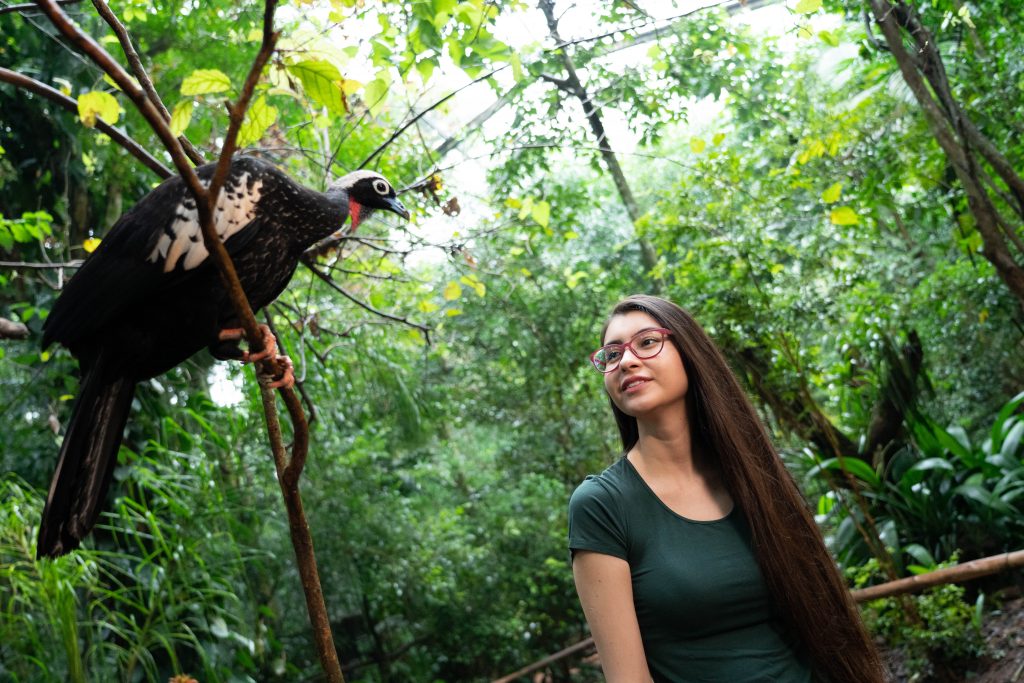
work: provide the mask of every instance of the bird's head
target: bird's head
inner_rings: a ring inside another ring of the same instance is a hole
[[[411,217],[408,211],[397,197],[396,191],[390,182],[380,174],[372,171],[360,170],[348,174],[334,181],[328,189],[328,193],[344,192],[347,197],[351,226],[350,230],[354,231],[374,210],[386,210],[394,213],[407,220]]]

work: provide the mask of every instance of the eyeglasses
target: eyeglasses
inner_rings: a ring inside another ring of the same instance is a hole
[[[625,343],[614,343],[605,345],[599,348],[590,355],[590,359],[595,368],[602,373],[608,373],[616,369],[619,365],[625,350],[628,348],[638,359],[648,359],[656,356],[663,350],[665,339],[672,334],[670,330],[662,328],[653,328],[640,331]]]

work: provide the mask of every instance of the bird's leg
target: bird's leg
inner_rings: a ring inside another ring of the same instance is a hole
[[[222,359],[236,359],[244,363],[261,361],[272,357],[280,366],[283,371],[278,375],[261,374],[261,382],[265,382],[267,388],[274,389],[283,387],[291,388],[295,385],[294,368],[293,364],[288,356],[277,354],[277,341],[268,325],[260,323],[259,327],[263,337],[263,350],[258,352],[242,351],[238,346],[238,342],[244,338],[245,332],[243,328],[224,328],[218,332],[218,344],[210,349],[216,357]]]
[[[263,350],[255,353],[239,349],[237,344],[219,344],[211,350],[215,357],[226,360],[231,359],[239,360],[244,363],[259,361],[277,356],[277,341],[267,324],[260,324],[259,328],[263,336]],[[237,342],[244,338],[245,332],[244,328],[224,328],[218,332],[218,342]]]
[[[277,355],[275,359],[281,369],[280,374],[276,375],[265,374],[261,375],[260,380],[268,389],[287,388],[293,388],[296,382],[293,363],[287,355]]]

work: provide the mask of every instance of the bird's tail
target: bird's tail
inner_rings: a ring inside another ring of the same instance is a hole
[[[117,455],[134,394],[135,381],[122,376],[113,378],[102,368],[106,364],[101,360],[86,372],[61,446],[58,464],[52,480],[42,517],[37,546],[37,557],[57,557],[75,549],[94,526],[111,480],[117,460]]]

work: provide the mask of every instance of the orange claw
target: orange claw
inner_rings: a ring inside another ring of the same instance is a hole
[[[276,338],[271,331],[268,325],[264,324],[259,324],[258,326],[263,336],[263,350],[258,352],[243,351],[240,359],[241,363],[257,362],[264,359],[277,357],[277,343]],[[236,341],[242,339],[245,333],[244,328],[224,328],[218,334],[218,340],[223,341]]]
[[[280,376],[263,375],[261,380],[266,382],[265,386],[269,389],[285,388],[292,389],[296,382],[294,374],[294,367],[292,362],[288,356],[284,355],[277,355],[274,360],[283,367]]]

